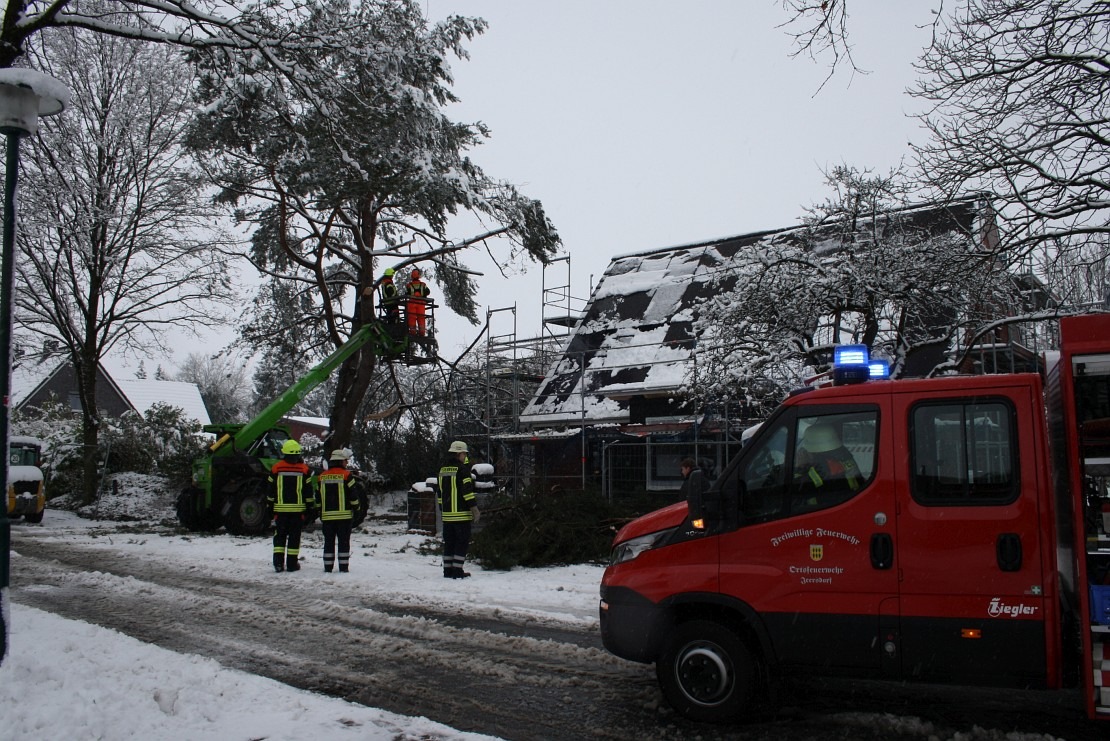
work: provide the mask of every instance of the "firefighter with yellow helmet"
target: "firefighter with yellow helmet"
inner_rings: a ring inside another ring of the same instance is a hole
[[[312,489],[307,480],[311,470],[303,461],[301,444],[291,438],[282,444],[282,458],[273,465],[268,479],[270,488],[266,498],[274,513],[275,531],[273,542],[273,564],[275,572],[299,570],[299,554],[302,529],[309,515],[314,519],[316,504]]]

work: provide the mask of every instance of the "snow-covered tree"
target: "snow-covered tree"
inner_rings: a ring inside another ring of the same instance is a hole
[[[983,189],[995,194],[1000,220],[1000,246],[1011,260],[1018,260],[1041,248],[1056,256],[1071,250],[1071,265],[1082,259],[1087,244],[1102,242],[1110,232],[1110,181],[1106,176],[1110,158],[1110,4],[1085,0],[966,0],[939,21],[933,44],[919,64],[922,77],[914,92],[932,105],[923,119],[932,134],[930,143],[916,147],[923,175],[944,195]]]
[[[0,22],[0,67],[12,67],[27,50],[30,41],[42,31],[58,28],[80,29],[121,38],[160,43],[199,51],[212,48],[251,52],[263,69],[258,76],[275,75],[294,80],[296,84],[311,84],[281,60],[281,51],[289,49],[316,49],[322,51],[341,48],[366,30],[363,26],[328,25],[329,20],[348,22],[349,18],[329,18],[321,13],[321,8],[330,4],[327,0],[309,0],[305,2],[279,2],[251,0],[8,0]],[[310,26],[300,26],[296,21],[316,16],[316,22]]]
[[[198,353],[190,353],[181,364],[175,380],[197,384],[211,421],[219,423],[245,422],[250,403],[247,367],[222,354],[210,355]]]
[[[943,361],[961,336],[1016,300],[1009,277],[983,245],[977,226],[935,207],[913,209],[905,201],[905,189],[897,175],[877,176],[840,166],[827,176],[835,196],[809,210],[804,228],[767,237],[720,269],[718,294],[701,308],[696,325],[699,361],[691,380],[692,388],[706,398],[742,398],[756,402],[779,397],[806,377],[827,370],[834,344],[866,343],[876,355],[891,360],[893,374],[900,374],[912,354],[923,353]]]
[[[454,17],[430,26],[414,0],[367,0],[350,5],[332,4],[321,7],[319,16],[290,27],[303,37],[316,22],[337,27],[345,17],[353,27],[370,29],[345,49],[281,50],[286,64],[318,83],[310,92],[279,80],[260,81],[256,73],[262,59],[221,49],[198,59],[206,75],[199,95],[205,110],[189,140],[210,166],[210,173],[223,187],[223,199],[237,207],[240,220],[254,226],[252,259],[260,271],[293,290],[274,304],[277,288],[266,287],[260,308],[242,336],[259,350],[289,345],[296,326],[309,342],[288,348],[289,362],[322,358],[374,318],[375,268],[419,266],[438,287],[436,300],[476,323],[471,275],[459,259],[462,249],[484,246],[493,234],[508,248],[502,261],[545,260],[554,254],[560,242],[540,203],[521,195],[513,185],[489,177],[466,154],[489,134],[484,125],[455,123],[442,110],[451,101],[449,56],[465,58],[464,42],[485,28],[483,20]],[[336,445],[348,443],[357,412],[378,364],[373,348],[365,348],[348,359],[335,374],[336,391],[330,419]],[[488,232],[462,239],[448,236],[450,217],[468,211],[488,223]]]
[[[215,226],[219,218],[180,140],[190,115],[191,72],[178,50],[71,28],[40,35],[27,51],[33,66],[62,81],[71,91],[71,104],[65,115],[44,119],[23,160],[20,228],[17,235],[15,317],[19,329],[56,342],[76,369],[86,458],[85,497],[94,497],[97,484],[97,442],[101,419],[96,403],[96,372],[99,362],[112,350],[148,355],[167,350],[166,332],[222,322],[222,308],[236,298],[226,246]]]

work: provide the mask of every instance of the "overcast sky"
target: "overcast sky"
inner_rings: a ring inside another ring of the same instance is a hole
[[[483,17],[490,28],[469,44],[471,60],[454,62],[455,90],[462,101],[451,113],[458,121],[484,121],[492,130],[492,138],[472,155],[488,174],[517,184],[525,194],[542,201],[570,256],[572,294],[586,298],[613,256],[797,224],[805,208],[826,198],[823,172],[840,163],[884,173],[909,157],[908,141],[923,141],[924,133],[912,115],[921,106],[904,92],[915,81],[913,63],[930,39],[933,0],[858,0],[851,5],[850,30],[855,62],[871,74],[859,75],[844,67],[821,88],[828,73],[827,61],[791,56],[791,39],[781,25],[790,19],[779,0],[560,0],[556,2],[520,2],[516,0],[425,0],[426,13],[433,20],[452,14]],[[517,305],[519,335],[535,336],[540,330],[540,269],[509,283],[488,272],[480,300],[483,308]],[[548,269],[547,286],[566,284],[566,265]]]
[[[828,196],[822,173],[840,163],[884,173],[909,157],[908,141],[921,141],[925,135],[911,115],[920,105],[904,92],[914,81],[913,63],[929,40],[935,0],[854,0],[850,28],[855,63],[870,74],[855,74],[846,66],[824,85],[829,61],[790,57],[791,41],[782,25],[790,19],[779,0],[564,0],[540,2],[513,0],[423,0],[427,16],[434,21],[455,14],[485,18],[489,30],[468,44],[471,59],[452,61],[456,92],[462,101],[448,112],[456,121],[487,123],[493,136],[470,155],[489,175],[516,184],[523,193],[542,202],[565,243],[572,296],[585,300],[613,256],[798,224],[804,209]],[[567,285],[567,263],[506,279],[478,253],[468,253],[463,261],[482,272],[479,312],[516,306],[516,333],[522,338],[541,333],[541,287]],[[453,359],[481,330],[438,311],[442,355]],[[512,312],[497,311],[491,333],[502,336],[514,330]],[[482,232],[479,225],[459,219],[449,236],[458,241]],[[190,353],[214,349],[183,341],[169,369]],[[137,361],[110,360],[109,369],[124,376],[133,374]],[[160,363],[148,360],[145,367],[151,373]]]

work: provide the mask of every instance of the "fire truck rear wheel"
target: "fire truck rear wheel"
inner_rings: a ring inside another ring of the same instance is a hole
[[[734,720],[752,712],[758,674],[754,656],[737,634],[716,622],[705,620],[694,620],[677,626],[656,665],[658,681],[669,704],[685,717],[702,722],[724,722]]]

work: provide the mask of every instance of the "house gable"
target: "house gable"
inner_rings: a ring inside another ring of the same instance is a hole
[[[80,410],[76,372],[71,363],[62,361],[53,366],[49,362],[40,363],[32,360],[25,364],[17,363],[12,375],[12,393],[13,409],[18,410],[41,406],[53,400],[75,411]],[[97,371],[96,398],[97,407],[107,416],[118,417],[128,411],[138,411],[103,367],[98,365]]]

